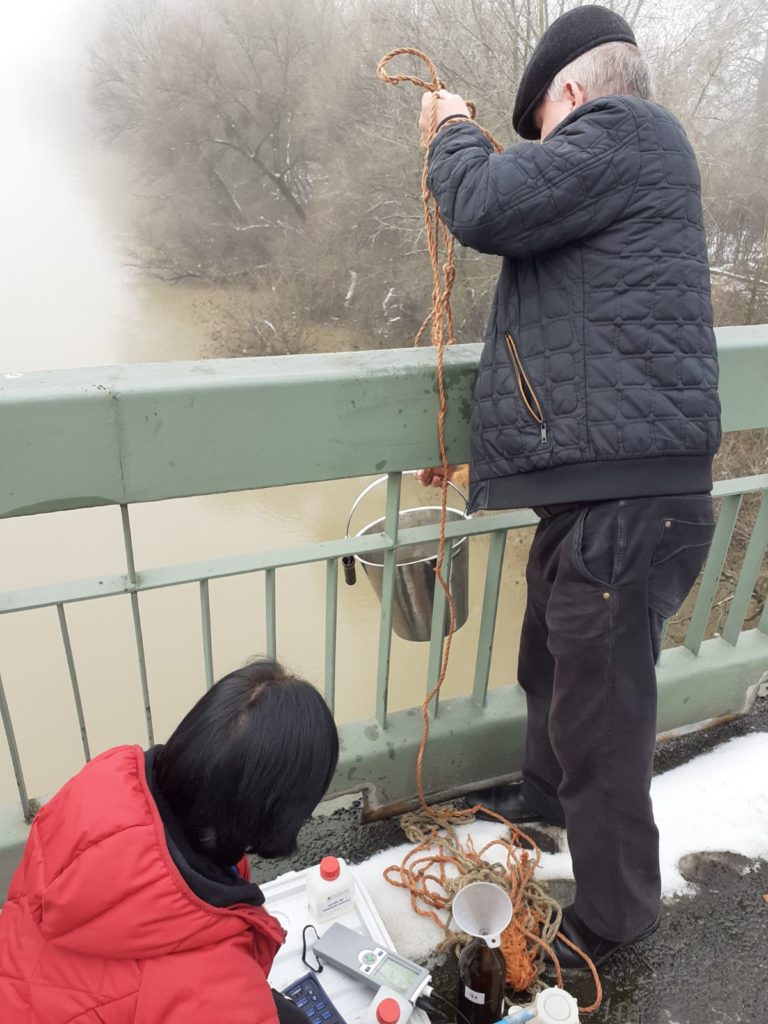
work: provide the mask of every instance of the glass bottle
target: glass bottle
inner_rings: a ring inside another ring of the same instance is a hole
[[[495,1024],[502,1019],[505,989],[506,963],[499,947],[490,948],[483,939],[476,938],[465,947],[459,959],[459,988],[457,1004],[462,1016],[458,1018],[460,1024]]]

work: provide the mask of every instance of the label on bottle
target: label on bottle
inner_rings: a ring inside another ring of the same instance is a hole
[[[484,993],[478,992],[466,986],[465,985],[464,992],[465,997],[471,1002],[478,1005],[484,1005],[486,1001],[486,997]]]
[[[347,890],[341,893],[337,893],[320,900],[318,904],[318,916],[324,916],[337,910],[342,907],[353,904],[352,890]]]

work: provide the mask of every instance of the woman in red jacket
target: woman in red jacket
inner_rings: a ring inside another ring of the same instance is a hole
[[[262,891],[248,880],[246,852],[273,859],[294,851],[298,832],[328,788],[338,759],[338,737],[331,713],[314,686],[288,675],[277,663],[261,661],[224,677],[192,708],[165,745],[145,751],[135,745],[113,748],[91,761],[36,816],[25,851],[0,916],[0,1022],[10,1024],[278,1024],[300,1012],[268,987],[267,974],[285,934],[264,908]]]

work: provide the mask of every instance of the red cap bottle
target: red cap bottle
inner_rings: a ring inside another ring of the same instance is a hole
[[[340,865],[338,859],[332,856],[325,856],[320,863],[320,874],[322,879],[326,881],[334,881],[340,876]]]
[[[400,1007],[397,1001],[392,998],[385,998],[376,1006],[376,1017],[379,1024],[397,1024],[400,1019]]]

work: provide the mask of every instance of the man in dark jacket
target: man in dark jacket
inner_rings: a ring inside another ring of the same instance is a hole
[[[527,567],[528,600],[521,638],[518,677],[527,697],[528,721],[521,787],[494,787],[476,796],[517,822],[540,820],[566,826],[577,886],[575,901],[565,912],[563,931],[600,962],[617,949],[650,934],[658,924],[660,897],[658,835],[649,798],[657,718],[655,669],[664,621],[678,610],[703,564],[713,532],[711,464],[720,439],[717,362],[697,163],[682,127],[668,111],[652,102],[649,72],[628,23],[606,8],[586,5],[553,22],[535,50],[520,85],[512,121],[525,142],[496,155],[459,96],[439,94],[438,131],[429,152],[429,184],[450,229],[460,243],[504,258],[478,375],[472,419],[470,503],[473,509],[532,507],[541,515]],[[583,964],[560,940],[555,951],[566,968]],[[432,96],[427,95],[421,123],[426,128]]]

